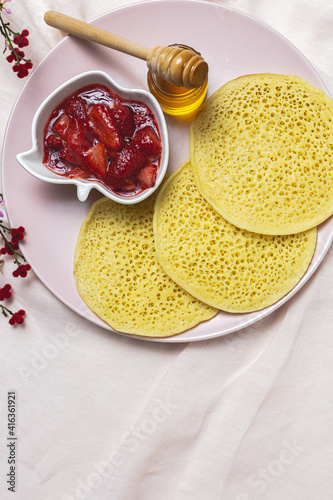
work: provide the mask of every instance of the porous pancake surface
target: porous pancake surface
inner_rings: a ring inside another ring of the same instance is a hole
[[[79,293],[90,309],[117,331],[144,336],[157,337],[166,337],[180,333],[216,315],[218,311],[196,299],[170,279],[158,262],[154,246],[153,221],[155,194],[137,205],[122,205],[105,198],[98,200],[91,208],[87,218],[82,225],[76,247],[74,262],[74,275]]]
[[[266,234],[290,234],[307,230],[326,220],[333,212],[333,102],[322,90],[295,76],[272,74],[260,74],[246,76],[230,81],[215,92],[204,104],[192,124],[190,142],[192,166],[199,190],[221,215],[236,226],[255,232]]]
[[[240,229],[225,220],[205,199],[198,191],[190,163],[186,162],[167,181],[160,192],[155,205],[154,226],[155,242],[158,258],[166,273],[182,287],[194,296],[212,306],[225,311],[243,313],[262,309],[278,301],[296,285],[307,270],[315,249],[317,232],[316,228],[294,235],[273,236],[255,233]]]

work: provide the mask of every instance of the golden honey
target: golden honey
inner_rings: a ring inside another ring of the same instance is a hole
[[[153,73],[149,69],[148,74],[148,86],[150,91],[160,104],[163,111],[169,115],[178,116],[183,116],[192,113],[197,110],[206,97],[208,83],[208,79],[198,89],[188,89],[184,87],[178,87],[168,82],[159,76]]]
[[[177,116],[181,116],[190,115],[198,109],[206,97],[208,83],[208,79],[207,77],[200,87],[191,89],[175,85],[169,82],[149,69],[147,77],[148,86],[150,91],[159,102],[164,112],[170,115]],[[200,55],[200,54],[192,48],[181,44],[174,44],[169,47],[177,47],[190,50]]]
[[[206,79],[202,86],[198,88],[189,89],[184,87],[179,87],[168,82],[159,76],[153,73],[149,69],[147,78],[149,90],[159,102],[163,111],[169,115],[178,116],[182,116],[190,114],[197,110],[204,100],[206,96],[208,83],[208,79]]]

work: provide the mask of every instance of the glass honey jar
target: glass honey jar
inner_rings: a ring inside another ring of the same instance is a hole
[[[148,71],[147,80],[148,86],[150,91],[159,102],[163,111],[169,115],[178,116],[184,116],[192,114],[200,107],[206,96],[208,84],[208,78],[206,78],[202,85],[197,88],[187,88],[174,85],[150,70]],[[176,44],[171,46],[180,47],[180,45]],[[186,46],[181,45],[182,48],[190,48]]]

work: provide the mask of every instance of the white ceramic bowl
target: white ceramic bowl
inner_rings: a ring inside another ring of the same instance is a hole
[[[167,127],[163,113],[157,100],[147,91],[140,89],[130,89],[119,86],[107,73],[100,71],[90,71],[79,74],[61,85],[46,98],[39,107],[34,116],[31,129],[32,141],[32,148],[28,151],[17,154],[16,158],[22,167],[28,172],[40,180],[56,184],[73,184],[77,186],[77,196],[80,201],[85,201],[91,189],[95,188],[108,198],[123,204],[132,204],[140,202],[152,194],[162,182],[167,169],[169,158],[169,144]],[[69,95],[86,85],[100,83],[105,85],[122,97],[143,102],[148,105],[154,114],[158,124],[162,141],[162,155],[155,186],[144,190],[136,195],[128,197],[118,195],[97,182],[82,179],[68,178],[54,173],[42,164],[43,154],[43,130],[46,123],[53,110]]]

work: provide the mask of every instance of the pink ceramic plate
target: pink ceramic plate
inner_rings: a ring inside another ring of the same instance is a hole
[[[3,180],[4,194],[11,224],[15,226],[22,225],[26,228],[26,239],[22,248],[27,259],[43,283],[62,301],[84,318],[111,331],[113,330],[89,310],[78,294],[74,282],[72,270],[74,250],[80,227],[91,205],[100,195],[93,191],[85,203],[77,200],[75,186],[62,186],[45,183],[29,175],[16,161],[16,154],[29,149],[31,145],[30,126],[35,112],[42,100],[53,90],[68,79],[82,72],[95,69],[107,72],[122,86],[147,89],[145,63],[130,56],[68,36],[52,50],[31,75],[18,98],[10,118],[5,138],[3,152]],[[244,14],[214,3],[185,1],[161,1],[136,4],[112,11],[94,20],[93,24],[148,47],[178,43],[189,45],[200,51],[209,64],[210,70],[208,96],[227,81],[244,74],[265,72],[295,74],[328,92],[322,81],[309,63],[293,45],[267,26]],[[261,311],[247,314],[230,314],[221,312],[214,318],[180,335],[165,339],[144,339],[171,343],[209,339],[236,331],[255,322],[273,312],[299,290],[313,273],[327,252],[333,236],[333,218],[320,225],[316,251],[310,267],[301,281],[290,293],[277,303]],[[168,116],[167,120],[170,144],[170,158],[169,171],[173,171],[189,158],[189,123]]]

